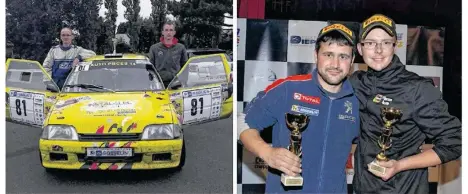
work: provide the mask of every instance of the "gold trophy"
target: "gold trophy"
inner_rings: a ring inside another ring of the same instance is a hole
[[[286,116],[286,124],[289,130],[291,131],[290,136],[290,144],[287,149],[297,156],[300,157],[302,156],[302,149],[301,144],[302,140],[301,131],[302,133],[305,129],[309,121],[309,117],[307,115],[286,113],[285,118]],[[285,186],[302,186],[303,184],[303,178],[300,174],[296,176],[289,176],[283,173],[282,173],[281,177],[281,181],[284,185]]]
[[[386,161],[390,160],[386,157],[385,152],[388,149],[392,146],[392,142],[391,138],[392,132],[392,125],[396,123],[397,121],[401,119],[402,115],[402,113],[400,109],[392,107],[382,107],[381,110],[381,116],[384,122],[384,128],[382,129],[382,133],[378,141],[378,144],[381,149],[380,153],[376,156],[376,159],[369,164],[368,170],[374,173],[382,175],[386,173],[386,168],[379,165],[378,165],[377,161]]]

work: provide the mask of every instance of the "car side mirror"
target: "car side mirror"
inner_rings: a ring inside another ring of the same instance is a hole
[[[170,83],[169,88],[172,90],[176,90],[182,87],[182,86],[181,82],[177,79],[175,80],[174,81]]]
[[[52,82],[46,82],[46,88],[47,90],[52,92],[55,93],[60,92],[59,88]]]

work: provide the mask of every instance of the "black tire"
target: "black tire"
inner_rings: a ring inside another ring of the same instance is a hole
[[[181,154],[180,162],[178,166],[176,168],[177,170],[181,170],[185,164],[186,154],[185,141],[183,141],[183,144]]]

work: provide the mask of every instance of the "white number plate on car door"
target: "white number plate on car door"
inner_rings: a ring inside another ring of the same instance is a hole
[[[133,156],[133,152],[132,148],[87,148],[87,156],[90,157],[129,157]]]

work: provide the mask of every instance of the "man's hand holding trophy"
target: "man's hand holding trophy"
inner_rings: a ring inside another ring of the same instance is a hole
[[[309,116],[302,114],[296,114],[286,113],[285,117],[287,127],[291,131],[290,136],[290,143],[288,147],[288,150],[300,158],[302,155],[302,145],[301,147],[302,139],[302,133],[306,128],[309,122]],[[281,181],[284,186],[303,186],[303,178],[300,174],[296,176],[289,176],[283,173],[281,176]]]

